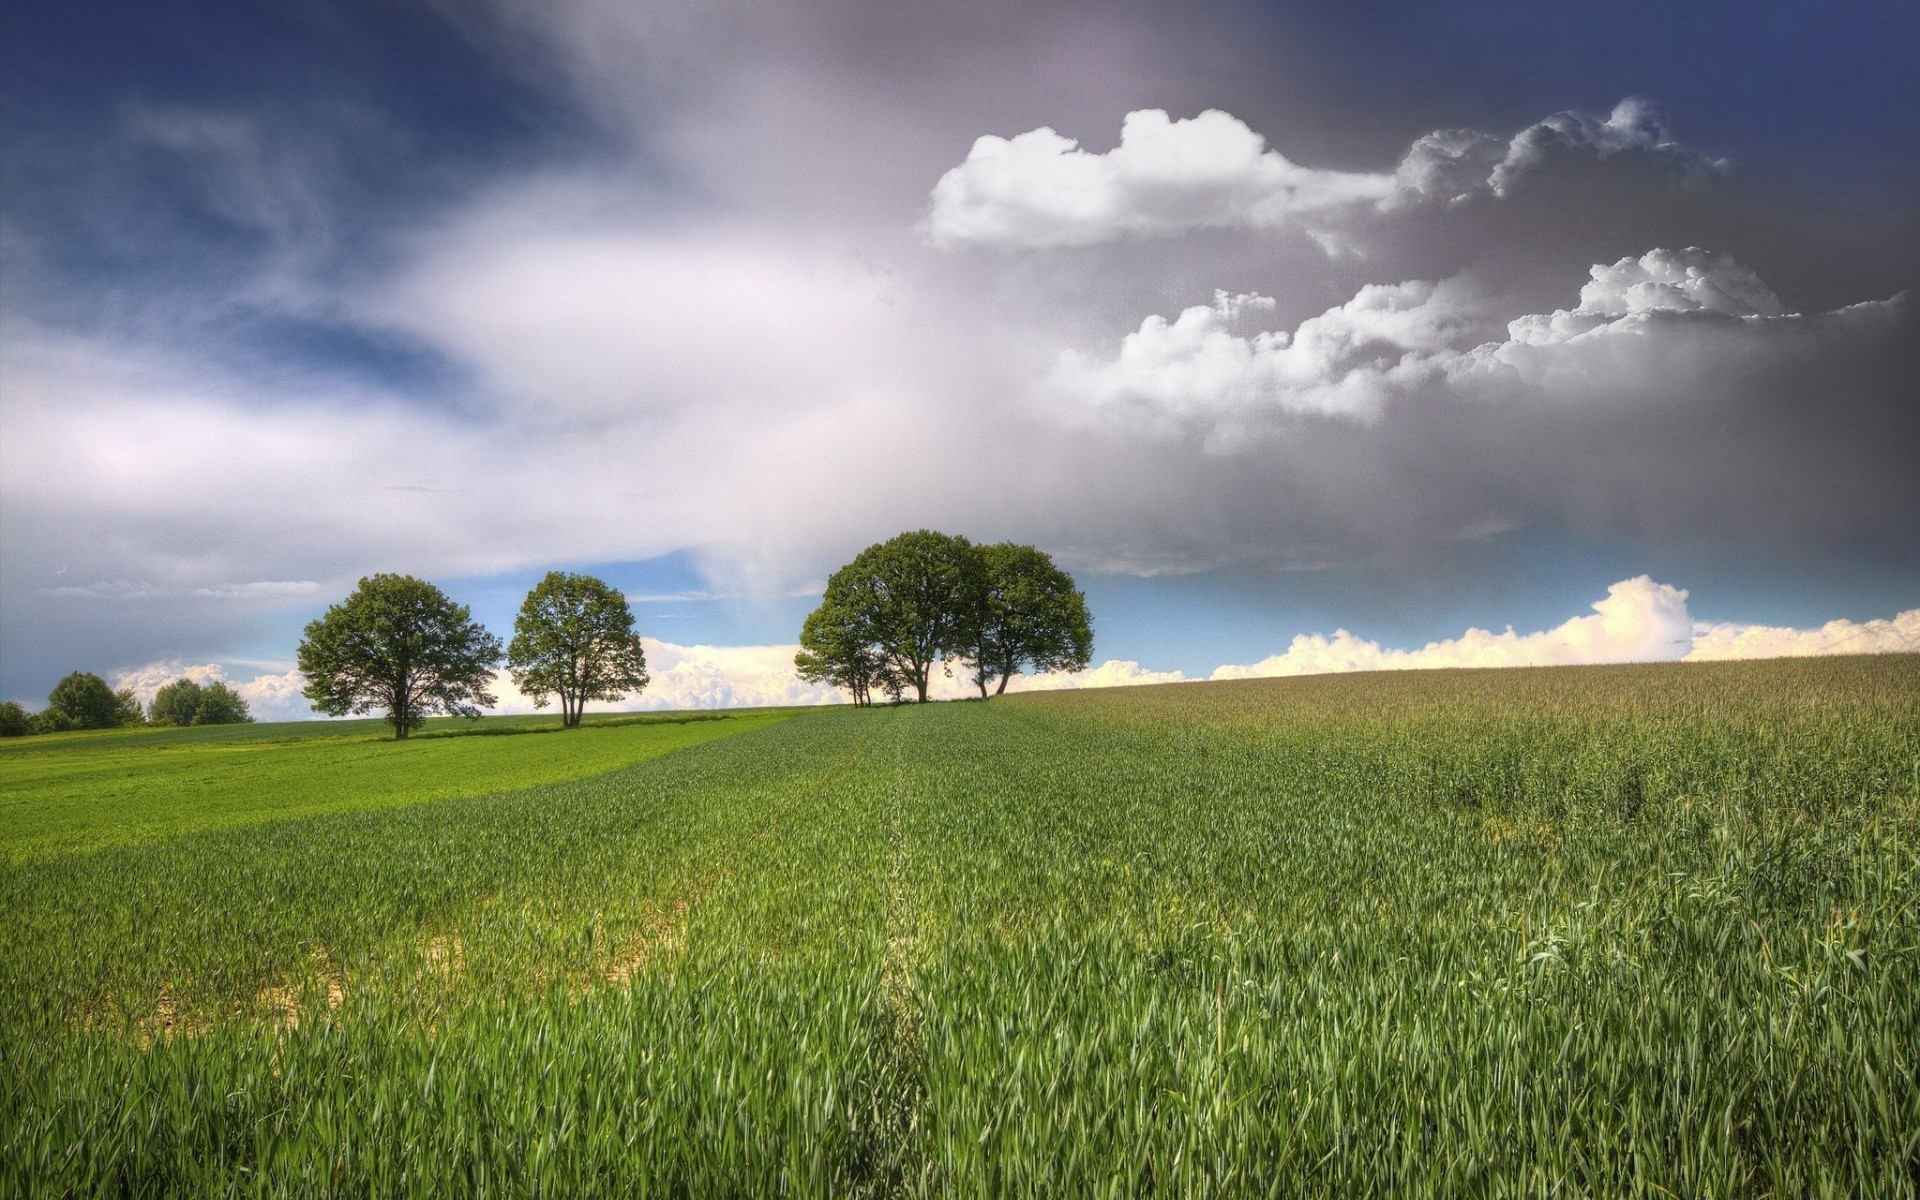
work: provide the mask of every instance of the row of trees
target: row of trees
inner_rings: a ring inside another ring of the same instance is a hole
[[[1031,546],[1008,543],[976,545],[964,537],[920,529],[869,547],[831,576],[821,603],[804,621],[795,663],[801,678],[846,689],[857,705],[870,705],[877,694],[897,703],[910,689],[919,703],[927,701],[932,668],[941,661],[962,666],[982,697],[1003,692],[1009,680],[1027,667],[1039,672],[1084,670],[1092,654],[1091,621],[1083,594],[1047,554]]]
[[[296,657],[307,682],[304,692],[316,710],[334,717],[382,710],[401,740],[435,712],[474,718],[498,699],[488,690],[503,659],[516,686],[540,708],[559,698],[564,727],[577,727],[586,702],[617,700],[649,683],[644,654],[625,596],[595,576],[550,572],[529,593],[516,617],[513,640],[507,645],[472,619],[471,611],[428,582],[407,575],[381,574],[363,578],[352,595],[307,626]]]
[[[50,694],[46,708],[33,714],[14,701],[0,702],[0,736],[106,729],[144,725],[201,725],[252,722],[246,701],[220,680],[202,686],[185,677],[162,686],[144,712],[132,688],[113,689],[97,673],[73,672],[59,681]]]

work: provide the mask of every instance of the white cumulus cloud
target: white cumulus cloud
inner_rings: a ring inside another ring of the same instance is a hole
[[[922,230],[929,243],[946,249],[972,244],[1012,249],[1086,245],[1125,236],[1166,235],[1202,228],[1303,229],[1331,250],[1340,246],[1343,224],[1426,202],[1456,202],[1474,195],[1502,196],[1556,153],[1581,153],[1604,159],[1633,150],[1671,161],[1692,177],[1722,168],[1672,139],[1660,108],[1644,98],[1628,97],[1604,117],[1575,111],[1556,113],[1504,140],[1477,130],[1439,130],[1417,138],[1394,169],[1372,172],[1313,168],[1294,163],[1236,116],[1211,108],[1190,119],[1174,119],[1158,108],[1134,111],[1124,117],[1119,145],[1104,153],[1093,153],[1048,126],[1010,137],[978,137],[964,162],[944,173],[933,189]]]
[[[1509,628],[1499,633],[1473,627],[1457,638],[1433,642],[1416,650],[1391,649],[1338,628],[1333,634],[1298,634],[1285,651],[1249,665],[1222,665],[1211,674],[1213,679],[1239,679],[1368,670],[1533,666],[1678,660],[1691,648],[1693,624],[1686,607],[1687,591],[1642,576],[1614,583],[1591,615],[1574,617],[1550,630],[1521,634]]]
[[[1389,394],[1433,380],[1463,341],[1469,342],[1491,330],[1486,305],[1458,280],[1366,285],[1350,300],[1302,323],[1294,330],[1238,332],[1250,315],[1273,308],[1271,298],[1216,292],[1212,305],[1189,307],[1171,321],[1152,315],[1123,339],[1116,356],[1102,360],[1071,350],[1062,353],[1051,382],[1070,413],[1125,413],[1142,425],[1179,427],[1195,420],[1229,420],[1261,413],[1310,414],[1365,418],[1376,415]]]
[[[1747,658],[1797,657],[1832,654],[1912,653],[1920,650],[1920,608],[1901,612],[1891,619],[1874,619],[1863,622],[1836,619],[1813,629],[1725,623],[1702,624],[1696,628],[1689,661]]]

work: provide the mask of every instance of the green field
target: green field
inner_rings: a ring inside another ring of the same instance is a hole
[[[1920,1180],[1920,656],[1763,663],[1364,675],[1003,697],[990,702],[811,712],[596,776],[512,791],[464,755],[582,744],[599,733],[409,742],[362,770],[466,781],[469,794],[227,827],[17,858],[0,889],[0,1194],[317,1193],[896,1196],[1916,1196]],[[181,766],[110,734],[98,740],[130,802],[178,788]],[[35,807],[8,755],[8,831]],[[298,773],[331,772],[325,742],[255,751],[310,756]]]
[[[752,713],[600,716],[569,733],[552,716],[432,720],[406,744],[393,741],[391,728],[382,720],[144,729],[42,736],[0,741],[0,857],[10,860],[232,826],[517,789],[598,775],[648,758],[763,726],[791,713],[772,710]]]

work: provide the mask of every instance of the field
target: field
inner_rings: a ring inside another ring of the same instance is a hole
[[[0,741],[0,857],[11,860],[285,818],[360,810],[539,785],[602,774],[643,759],[759,727],[788,714],[764,713],[601,716],[581,726],[587,737],[501,737],[562,733],[553,717],[432,720],[406,744],[397,743],[383,720],[143,729],[47,736]]]
[[[470,793],[249,824],[232,809],[219,828],[33,841],[0,875],[0,1193],[519,1193],[657,1196],[1916,1196],[1920,1185],[1920,656],[1762,663],[1366,675],[1005,697],[990,702],[806,713],[584,779],[471,795],[511,758],[460,776]],[[409,743],[377,769],[525,744],[586,745],[587,733]],[[130,743],[100,741],[130,798],[146,788]],[[32,811],[7,756],[9,825]]]

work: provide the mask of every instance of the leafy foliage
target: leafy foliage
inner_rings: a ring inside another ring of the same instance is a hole
[[[941,659],[966,661],[983,697],[994,678],[1003,692],[1008,679],[1028,665],[1040,671],[1084,669],[1092,650],[1091,620],[1082,594],[1046,554],[1032,547],[1006,543],[980,547],[963,538],[921,529],[869,547],[830,578],[820,605],[804,622],[795,666],[803,679],[847,688],[857,705],[868,704],[876,691],[896,700],[910,688],[920,702],[927,699],[932,666]]]
[[[541,708],[556,694],[561,701],[564,727],[578,727],[585,702],[592,700],[615,701],[646,686],[649,681],[642,644],[624,595],[595,576],[552,571],[529,592],[517,616],[507,660],[515,684]]]
[[[25,735],[30,732],[32,717],[24,707],[13,701],[0,702],[0,737],[17,737]]]
[[[383,708],[397,739],[404,739],[432,712],[476,718],[496,700],[487,688],[502,657],[501,641],[472,620],[470,611],[427,582],[406,575],[380,574],[363,578],[353,594],[308,625],[298,651],[298,665],[308,682],[304,692],[316,710],[329,715],[364,714]]]
[[[838,587],[831,581],[822,602],[804,621],[799,640],[802,649],[795,656],[796,671],[801,679],[847,689],[857,707],[870,705],[876,691],[897,702],[902,690],[901,678],[888,666],[876,643],[877,637],[869,621],[852,606],[848,587]]]
[[[215,680],[202,688],[199,703],[192,722],[197,725],[212,725],[250,723],[254,720],[246,700],[223,681]]]
[[[148,716],[151,724],[167,726],[191,726],[200,707],[202,688],[190,678],[182,678],[168,683],[158,689],[149,705]]]
[[[987,696],[988,684],[997,678],[994,694],[1003,693],[1009,679],[1028,666],[1039,672],[1071,672],[1086,669],[1092,654],[1091,618],[1084,597],[1067,573],[1057,567],[1049,555],[1029,545],[999,543],[979,547],[984,585],[967,627],[965,656],[982,697]]]
[[[149,705],[148,720],[155,725],[180,726],[250,723],[253,719],[246,700],[224,682],[217,680],[203,686],[187,677],[169,682],[158,689]]]
[[[85,672],[74,672],[61,679],[50,693],[47,707],[31,721],[33,732],[56,732],[107,729],[140,724],[144,720],[139,703],[130,688],[115,690],[96,674]]]

